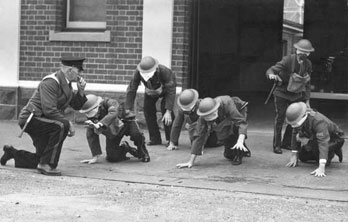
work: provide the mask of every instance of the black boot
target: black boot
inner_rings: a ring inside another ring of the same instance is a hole
[[[335,154],[338,156],[339,160],[339,162],[342,162],[343,158],[342,147],[340,147],[340,148],[335,150]]]
[[[11,146],[7,145],[6,144],[3,148],[4,153],[0,160],[1,165],[4,165],[2,166],[6,165],[7,161],[13,158],[14,158],[13,152],[16,150]]]
[[[136,148],[129,145],[130,144],[126,141],[123,141],[121,145],[122,146],[123,146],[127,154],[128,153],[129,153],[133,156],[137,158],[138,158],[138,153]]]
[[[150,157],[148,152],[144,143],[140,146],[139,145],[137,150],[138,156],[138,158],[142,160],[142,162],[148,162],[150,161]]]
[[[238,165],[242,164],[242,159],[244,155],[244,151],[242,151],[238,149],[239,150],[235,150],[235,154],[233,159],[232,160],[232,165]]]

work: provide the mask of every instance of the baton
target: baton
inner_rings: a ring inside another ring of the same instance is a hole
[[[263,103],[266,104],[267,104],[275,89],[277,85],[277,81],[274,81],[273,87],[272,88],[268,95],[268,96],[265,102]]]
[[[27,120],[26,121],[26,122],[21,131],[21,132],[18,137],[21,138],[24,132],[24,131],[31,120],[34,114],[34,110],[29,116]]]

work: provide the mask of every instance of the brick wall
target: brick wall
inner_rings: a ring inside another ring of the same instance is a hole
[[[173,29],[173,34],[172,57],[172,69],[176,74],[178,83],[184,88],[189,88],[190,62],[191,60],[190,49],[191,17],[191,7],[192,3],[191,0],[174,0],[174,6]]]
[[[132,76],[137,65],[141,59],[142,53],[142,30],[143,0],[107,0],[107,10],[106,14],[107,30],[110,30],[111,36],[111,42],[101,42],[49,41],[49,31],[62,32],[65,27],[65,16],[66,0],[21,0],[20,48],[20,57],[19,80],[26,80],[39,81],[46,75],[59,69],[61,56],[70,55],[86,57],[84,78],[90,83],[115,84],[127,84]],[[174,0],[172,63],[172,69],[176,73],[178,86],[188,87],[188,78],[190,66],[190,12],[191,0]],[[35,89],[20,88],[18,92],[18,111],[26,104]],[[118,99],[123,98],[124,93],[116,93],[99,91],[97,92],[87,92]],[[136,101],[137,110],[141,112],[143,96],[139,94]]]
[[[83,56],[87,58],[85,64],[86,70],[85,77],[88,82],[94,83],[123,84],[127,83],[141,57],[142,39],[142,0],[107,0],[107,28],[111,33],[111,42],[107,43],[103,42],[63,42],[58,41],[52,42],[48,39],[50,30],[60,31],[64,28],[65,6],[65,0],[23,0],[21,7],[20,48],[20,71],[19,76],[20,80],[39,80],[44,76],[58,69],[60,64],[59,58],[63,55],[70,55]]]

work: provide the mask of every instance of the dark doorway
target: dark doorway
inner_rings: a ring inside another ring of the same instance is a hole
[[[304,37],[310,40],[315,48],[315,52],[311,54],[311,60],[313,64],[313,69],[312,79],[313,91],[331,93],[348,93],[348,78],[347,74],[348,70],[348,58],[347,49],[348,37],[347,33],[348,29],[348,23],[347,0],[305,0],[304,23]]]
[[[265,79],[265,71],[273,64],[281,58],[282,54],[282,31],[283,9],[283,1],[277,0],[269,0],[265,1],[253,0],[234,1],[230,0],[193,0],[194,15],[193,22],[193,64],[191,80],[191,87],[198,89],[202,98],[207,96],[214,97],[220,95],[238,95],[252,92],[256,93],[261,92],[267,92],[270,88],[270,82]]]

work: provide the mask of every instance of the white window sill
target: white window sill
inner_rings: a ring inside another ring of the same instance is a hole
[[[49,41],[69,41],[88,42],[110,42],[110,32],[109,30],[102,32],[56,32],[50,29],[49,34]]]

